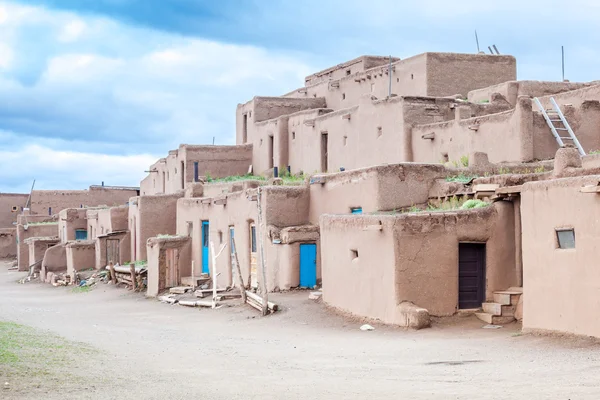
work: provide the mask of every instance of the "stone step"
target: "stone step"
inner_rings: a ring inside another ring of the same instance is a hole
[[[209,280],[210,280],[210,278],[207,274],[203,274],[201,275],[194,277],[196,278],[190,276],[182,277],[181,278],[181,285],[184,286],[199,286]],[[194,285],[194,281],[196,282]]]
[[[495,303],[499,303],[503,305],[517,305],[522,292],[512,291],[498,291],[493,293],[493,298]]]
[[[483,312],[491,314],[495,316],[514,316],[516,306],[512,305],[505,305],[498,303],[487,302],[489,303],[482,303]]]
[[[478,319],[479,319],[489,324],[498,325],[507,324],[512,322],[516,320],[513,316],[497,316],[484,312],[478,312],[480,313],[475,313]]]

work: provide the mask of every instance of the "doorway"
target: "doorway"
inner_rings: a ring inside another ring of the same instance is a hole
[[[252,288],[258,288],[257,271],[257,246],[256,227],[254,223],[251,223],[250,226],[250,283]]]
[[[459,243],[459,309],[473,309],[480,308],[485,300],[485,271],[486,247],[485,243]]]
[[[322,132],[321,135],[321,172],[326,173],[328,170],[328,133],[326,132]]]
[[[274,136],[269,136],[268,139],[268,151],[269,169],[270,169],[274,167]]]
[[[239,284],[238,279],[236,279],[237,274],[236,276],[235,267],[236,269],[235,260],[235,251],[236,253],[234,238],[234,227],[229,225],[230,259],[231,279],[232,285],[238,286]]]
[[[201,234],[202,244],[202,274],[210,274],[209,263],[209,221],[202,221],[202,230]]]
[[[120,262],[119,253],[119,244],[120,240],[118,239],[107,239],[106,253],[106,257],[107,263],[114,262],[112,263],[117,264]]]
[[[307,243],[305,244],[300,244],[300,287],[307,288],[313,288],[317,285],[317,281],[316,248],[316,243]]]
[[[170,248],[166,250],[166,261],[165,288],[170,288],[178,286],[180,281],[179,276],[178,259],[179,261],[179,250],[176,248]]]

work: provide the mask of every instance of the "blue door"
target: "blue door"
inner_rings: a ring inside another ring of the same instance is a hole
[[[202,242],[202,273],[209,274],[209,221],[202,221],[202,232],[201,236]]]
[[[317,279],[316,250],[316,244],[312,243],[310,244],[300,244],[300,287],[308,288],[312,288],[316,286]]]

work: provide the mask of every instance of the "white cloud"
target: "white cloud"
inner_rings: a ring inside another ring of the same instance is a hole
[[[138,185],[144,169],[181,143],[211,143],[214,135],[218,144],[233,144],[236,105],[258,94],[279,95],[303,84],[303,78],[313,70],[300,57],[253,46],[228,44],[215,41],[187,37],[125,25],[113,20],[8,3],[6,24],[0,25],[0,35],[9,38],[0,54],[12,54],[12,61],[0,65],[0,131],[9,132],[9,139],[0,138],[0,171],[0,191],[29,185],[32,177],[59,188],[77,188],[102,181],[113,184]],[[78,150],[65,151],[65,146],[78,142]],[[89,151],[81,147],[85,140],[93,141]],[[25,143],[19,143],[15,137],[24,137]]]
[[[74,19],[66,24],[63,28],[58,37],[58,40],[62,42],[73,42],[79,39],[84,32],[87,26],[82,20],[78,19]]]
[[[13,57],[13,52],[12,50],[7,44],[0,42],[0,69],[9,69],[12,63]]]

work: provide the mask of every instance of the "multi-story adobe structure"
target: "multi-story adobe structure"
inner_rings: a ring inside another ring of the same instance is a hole
[[[586,306],[591,313],[600,311],[594,296],[600,285],[593,263],[595,259],[593,211],[600,176],[597,155],[581,156],[574,148],[559,148],[541,110],[534,108],[534,96],[546,108],[554,98],[587,153],[600,148],[600,84],[584,83],[516,81],[516,61],[510,56],[428,53],[404,60],[386,57],[362,57],[306,77],[305,86],[281,97],[257,97],[237,109],[236,146],[182,146],[154,164],[142,184],[141,195],[129,200],[127,232],[117,227],[118,243],[121,260],[148,260],[148,296],[180,283],[201,273],[216,275],[220,287],[235,284],[233,242],[237,253],[245,286],[258,287],[264,264],[268,291],[322,285],[324,302],[343,311],[402,326],[425,327],[431,316],[447,316],[464,309],[479,310],[479,318],[495,324],[522,318],[524,327],[600,336],[600,324],[573,310]],[[216,250],[226,245],[227,251],[213,264],[209,256],[211,242]],[[550,210],[568,207],[572,200],[584,205],[559,214]],[[93,230],[93,212],[86,213],[87,225]],[[108,259],[96,256],[97,268]],[[103,254],[97,239],[94,252]],[[545,273],[546,265],[557,274]],[[284,175],[282,179],[268,179],[274,175]],[[484,198],[484,203],[466,201]],[[183,155],[193,148],[194,156]],[[308,177],[293,176],[303,171]],[[214,180],[235,175],[235,179]],[[561,298],[548,298],[558,292]]]

